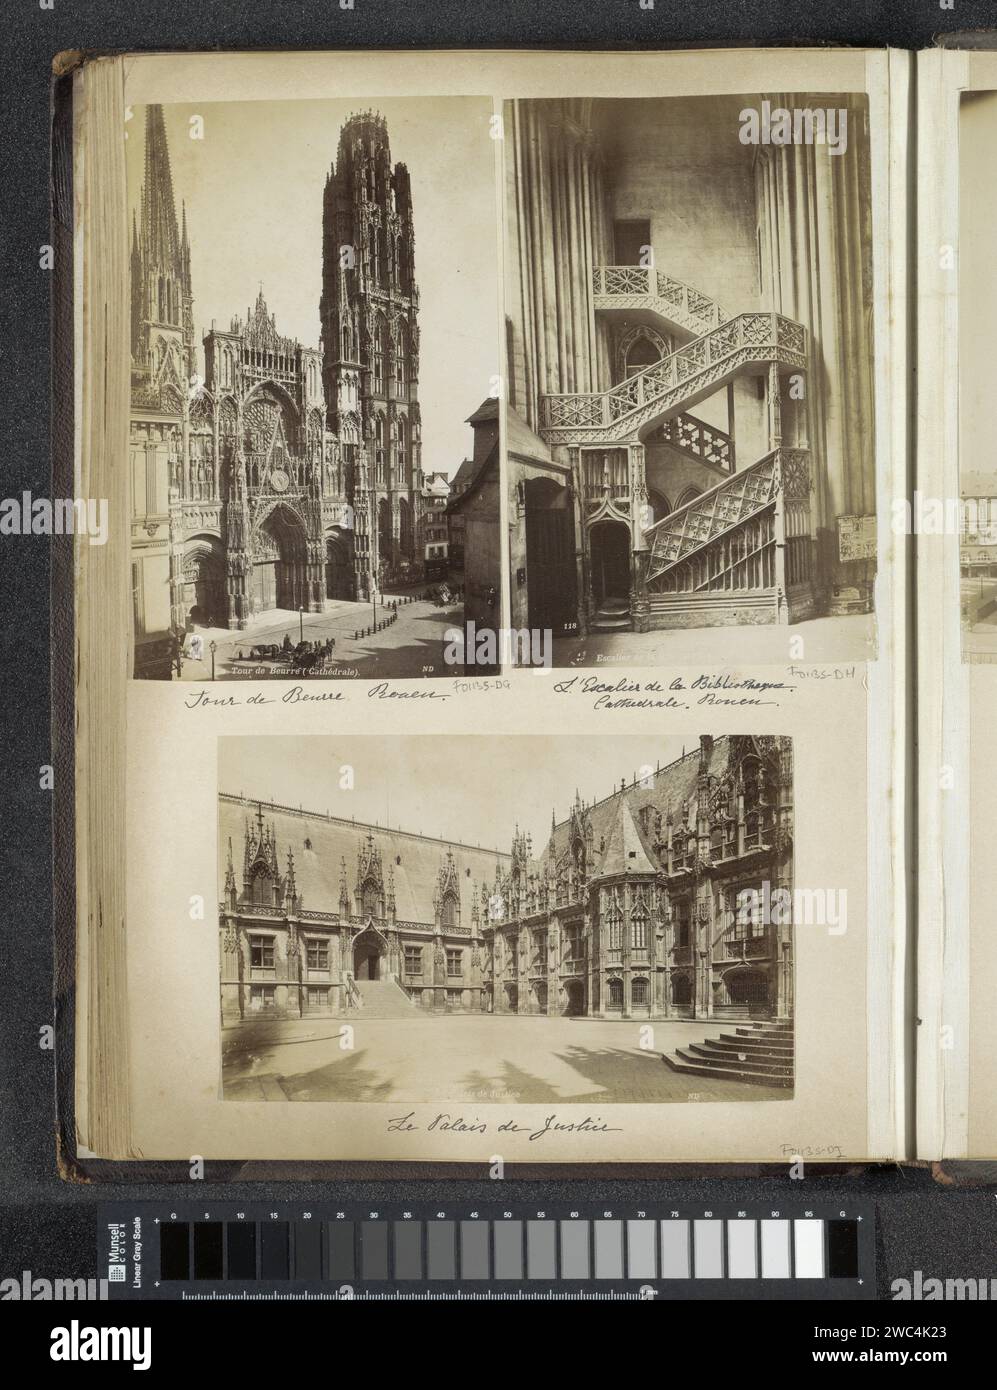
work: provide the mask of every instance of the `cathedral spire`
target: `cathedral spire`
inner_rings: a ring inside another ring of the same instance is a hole
[[[194,370],[194,344],[190,245],[185,207],[182,211],[182,229],[178,221],[167,138],[162,106],[152,104],[146,108],[144,162],[144,178],[139,203],[137,225],[133,224],[131,289],[132,297],[132,349],[135,365],[160,375],[164,353],[172,359],[174,386],[179,378],[189,378]]]
[[[181,223],[180,256],[183,288],[186,294],[190,296],[191,290],[190,257],[190,245],[188,232],[185,201],[182,202]]]
[[[142,204],[142,242],[147,264],[162,271],[180,271],[180,245],[169,152],[162,109],[161,105],[149,105],[146,110],[145,155],[145,175]]]

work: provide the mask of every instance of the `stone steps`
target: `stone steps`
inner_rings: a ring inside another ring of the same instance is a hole
[[[357,1016],[364,1019],[377,1018],[395,1018],[419,1016],[417,1009],[403,989],[392,980],[376,981],[355,980],[356,985],[362,1000],[362,1007],[356,1011]]]
[[[707,1039],[701,1046],[713,1052],[718,1052],[726,1055],[743,1053],[749,1055],[793,1058],[793,1045],[792,1041],[758,1040],[721,1035],[721,1039]]]
[[[662,1054],[662,1060],[672,1070],[680,1073],[792,1089],[794,1082],[794,1035],[792,1021],[766,1020],[735,1030],[734,1034],[722,1034],[716,1039],[705,1039],[702,1044],[690,1044],[685,1048],[677,1048],[673,1054]]]
[[[608,599],[603,602],[596,611],[591,622],[591,631],[611,631],[630,630],[632,626],[629,599]]]
[[[720,1053],[711,1052],[702,1045],[690,1044],[687,1049],[676,1049],[676,1057],[692,1065],[704,1065],[717,1068],[748,1068],[757,1073],[763,1073],[773,1076],[792,1076],[792,1056],[788,1059],[771,1058],[756,1054]]]

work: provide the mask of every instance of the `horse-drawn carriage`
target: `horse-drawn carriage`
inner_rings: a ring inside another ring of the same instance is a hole
[[[287,638],[283,644],[265,643],[252,645],[246,658],[239,654],[241,659],[257,664],[268,662],[280,666],[288,666],[293,672],[308,673],[318,673],[325,670],[332,659],[335,649],[335,639],[331,637],[321,642],[304,640],[292,645]]]

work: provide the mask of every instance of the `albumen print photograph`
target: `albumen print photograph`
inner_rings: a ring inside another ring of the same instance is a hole
[[[662,736],[561,737],[478,737],[391,737],[232,736],[219,739],[219,997],[224,1099],[241,1101],[558,1102],[593,1103],[785,1100],[794,1088],[793,922],[768,906],[793,890],[793,755],[786,736],[702,735],[698,740]]]
[[[498,623],[498,237],[490,101],[470,98],[341,101],[249,102],[129,108],[127,165],[131,226],[131,515],[136,677],[189,680],[315,676],[379,678],[446,674],[444,632],[466,614],[484,628]]]
[[[867,660],[875,654],[876,492],[870,136],[866,97],[830,94],[520,101],[505,104],[508,491],[512,626],[550,629],[556,665],[630,661],[648,665],[687,660],[786,661],[789,627],[810,660]]]

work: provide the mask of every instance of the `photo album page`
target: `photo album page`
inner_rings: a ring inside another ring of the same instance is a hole
[[[111,508],[107,544],[78,555],[76,1115],[79,1155],[109,1159],[629,1164],[895,1160],[913,1156],[906,1028],[907,538],[894,523],[908,484],[908,56],[883,50],[763,50],[621,54],[456,52],[134,56],[88,61],[75,76],[77,472]],[[963,179],[977,204],[961,214],[965,277],[997,196],[985,155],[997,130],[997,95],[965,91],[931,146],[951,214]],[[986,470],[993,309],[975,278],[964,297],[962,489]],[[986,636],[997,602],[997,538],[962,555],[963,681],[989,679]],[[979,743],[948,759],[982,837],[993,797],[983,685],[956,697]],[[995,1149],[985,1121],[965,1140],[962,1147]],[[964,57],[977,88],[997,69]],[[933,390],[952,376],[936,346]],[[997,1048],[993,1031],[959,1047]]]

